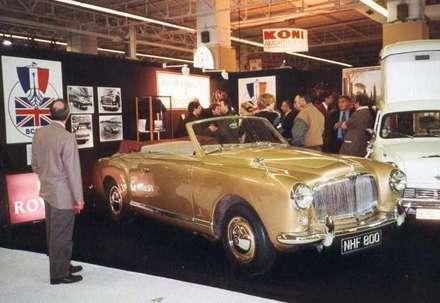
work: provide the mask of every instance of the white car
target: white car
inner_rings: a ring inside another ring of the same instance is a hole
[[[384,87],[384,98],[377,115],[374,131],[375,135],[369,147],[368,155],[375,160],[392,163],[398,166],[407,176],[407,188],[404,190],[402,204],[410,214],[415,214],[417,219],[440,220],[440,40],[423,40],[397,43],[384,48],[381,55]]]

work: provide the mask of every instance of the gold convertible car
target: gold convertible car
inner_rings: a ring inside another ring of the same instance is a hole
[[[271,124],[263,118],[230,116],[202,120],[186,124],[189,139],[143,146],[140,152],[113,155],[99,160],[94,171],[94,187],[104,197],[112,218],[118,220],[133,211],[186,228],[215,240],[221,240],[227,255],[238,268],[250,273],[263,273],[271,268],[277,251],[288,251],[312,245],[321,250],[325,247],[335,246],[343,255],[383,244],[382,230],[393,225],[401,225],[406,218],[399,201],[406,184],[406,175],[391,165],[365,159],[325,154],[304,149],[290,147]]]

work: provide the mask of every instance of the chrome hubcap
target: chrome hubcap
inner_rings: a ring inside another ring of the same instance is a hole
[[[231,219],[228,225],[228,241],[230,249],[233,254],[238,261],[242,263],[246,263],[250,262],[254,259],[255,253],[255,237],[252,228],[250,224],[245,218],[241,217],[235,217]]]
[[[120,190],[118,186],[115,185],[111,187],[109,193],[109,201],[112,213],[116,215],[120,214],[121,211],[123,206],[122,203],[123,203],[122,196]]]

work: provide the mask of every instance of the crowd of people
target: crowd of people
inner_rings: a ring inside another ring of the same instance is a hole
[[[217,94],[208,109],[203,109],[198,99],[194,99],[189,103],[187,114],[181,120],[175,137],[187,136],[185,124],[193,121],[207,118],[234,115],[263,117],[269,121],[291,145],[331,153],[364,157],[367,152],[367,143],[370,138],[368,130],[373,128],[375,114],[372,108],[370,98],[365,94],[359,94],[353,97],[343,95],[341,96],[327,89],[314,90],[309,94],[298,94],[291,100],[283,100],[278,105],[273,95],[265,93],[259,96],[255,102],[249,101],[242,103],[238,114],[230,105],[226,94]]]

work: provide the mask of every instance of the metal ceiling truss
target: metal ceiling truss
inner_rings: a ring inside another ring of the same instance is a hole
[[[61,41],[68,41],[69,36],[78,34],[98,37],[99,45],[109,45],[106,40],[120,43],[115,45],[115,49],[121,49],[121,42],[128,43],[128,27],[132,24],[136,25],[138,49],[143,49],[147,46],[155,50],[155,54],[160,55],[187,57],[193,50],[196,44],[195,35],[181,30],[170,30],[163,27],[146,23],[131,23],[127,18],[117,17],[106,14],[66,5],[46,0],[0,0],[0,23],[2,28],[7,29],[8,33],[34,36]]]
[[[191,59],[193,50],[196,46],[196,35],[186,31],[167,28],[163,26],[149,23],[134,21],[124,17],[115,16],[74,6],[67,5],[51,0],[0,0],[0,26],[6,33],[25,35],[60,41],[69,41],[72,35],[85,35],[97,37],[99,47],[111,48],[125,51],[129,41],[129,26],[135,26],[137,35],[137,47],[139,52],[146,52],[171,57],[177,57]],[[289,26],[294,24],[292,20],[303,21],[299,18],[317,14],[341,12],[350,8],[357,0],[323,0],[313,5],[308,5],[306,0],[230,0],[231,21],[236,36],[261,42],[261,26],[275,25],[282,20],[281,24]],[[197,0],[87,0],[86,2],[106,7],[166,21],[195,28],[197,15],[196,6]],[[328,22],[333,24],[313,27],[309,28],[310,46],[312,53],[325,47],[349,44],[356,42],[368,42],[381,40],[381,25],[373,22],[367,18],[345,22],[341,22],[326,14],[329,18]]]

